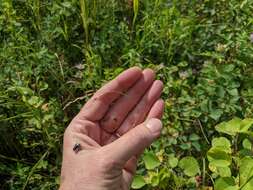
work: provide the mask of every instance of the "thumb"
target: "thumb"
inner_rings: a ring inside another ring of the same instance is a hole
[[[131,157],[139,154],[146,148],[151,145],[151,144],[155,139],[159,137],[161,132],[162,126],[162,122],[158,119],[153,118],[137,126],[112,143],[104,147],[108,155],[111,159],[119,162],[123,164],[125,164]]]

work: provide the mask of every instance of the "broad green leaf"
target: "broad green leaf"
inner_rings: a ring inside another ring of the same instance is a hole
[[[136,175],[133,180],[131,187],[131,188],[135,189],[139,189],[146,185],[146,183],[143,177],[139,175]]]
[[[212,141],[212,147],[218,148],[219,149],[227,153],[231,153],[231,144],[229,140],[227,138],[223,137],[218,137],[220,138],[214,138]]]
[[[211,162],[215,161],[214,165],[216,162],[217,166],[218,167],[222,167],[229,166],[231,162],[231,156],[224,151],[219,149],[220,148],[213,147],[208,151],[207,156],[208,160]],[[224,164],[226,165],[220,165],[220,163]]]
[[[188,184],[196,184],[196,177],[194,176],[192,177],[190,177],[187,181]]]
[[[219,159],[215,160],[210,161],[210,163],[209,164],[211,168],[215,167],[218,168],[231,166],[229,165],[231,164],[230,161],[221,159]]]
[[[249,129],[253,124],[253,119],[251,119],[247,118],[249,119],[244,119],[241,123],[240,128],[240,132],[247,132]]]
[[[214,186],[214,190],[239,190],[238,185],[237,187],[234,179],[235,178],[229,177],[225,177],[227,178],[220,178],[216,180]]]
[[[178,159],[173,155],[172,155],[168,157],[168,161],[171,168],[175,168],[178,164]]]
[[[152,177],[151,180],[151,186],[155,187],[156,186],[159,184],[159,177],[160,176],[156,175]]]
[[[243,187],[242,190],[252,190],[253,188],[253,158],[249,157],[244,157],[240,162],[240,167],[239,171],[240,177],[240,185]]]
[[[189,157],[184,157],[184,158],[180,160],[179,165],[180,168],[184,170],[184,173],[188,176],[194,176],[200,172],[199,164],[198,164],[197,160],[193,157],[187,156]]]
[[[229,167],[218,167],[217,169],[217,173],[222,177],[231,177],[231,171]]]
[[[219,132],[231,135],[233,136],[236,135],[237,132],[239,132],[240,124],[240,123],[242,120],[238,118],[236,118],[232,120],[227,122],[223,122],[215,127],[215,129]]]
[[[155,154],[151,153],[146,153],[143,157],[144,162],[146,169],[151,170],[159,166],[160,164],[160,162],[158,158],[157,158]]]
[[[215,129],[219,132],[234,136],[238,133],[247,133],[249,129],[252,125],[253,123],[253,119],[246,119],[242,120],[238,118],[236,118],[232,120],[227,122],[223,122],[215,127]]]
[[[248,139],[244,139],[243,142],[243,147],[246,149],[251,150],[252,146],[252,144]]]
[[[216,139],[214,139],[212,143],[215,146],[208,151],[207,156],[207,157],[209,161],[209,169],[213,172],[214,172],[223,177],[227,177],[231,175],[231,172],[229,167],[232,161],[231,155],[230,155],[226,152],[232,152],[223,150],[224,148],[225,150],[227,145],[230,149],[230,145],[225,139],[219,138]],[[221,144],[220,144],[222,141],[227,142],[223,144],[225,144],[225,148],[221,147]]]

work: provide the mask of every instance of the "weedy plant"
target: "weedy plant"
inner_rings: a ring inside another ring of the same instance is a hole
[[[142,68],[151,67],[156,71],[159,79],[163,80],[165,88],[163,95],[166,105],[165,114],[163,119],[164,127],[161,138],[152,145],[142,156],[132,187],[133,189],[210,190],[245,190],[252,189],[252,119],[243,118],[253,118],[253,74],[253,45],[252,41],[253,21],[252,17],[253,2],[248,0],[225,0],[221,1],[207,0],[178,1],[174,0],[54,0],[26,0],[22,1],[0,0],[0,152],[0,189],[41,189],[57,189],[59,185],[59,177],[61,161],[62,136],[67,125],[83,104],[104,82],[111,79],[128,67],[136,65]]]
[[[207,157],[209,161],[209,169],[213,172],[212,176],[215,180],[214,187],[218,190],[226,189],[241,190],[247,190],[253,188],[253,170],[252,147],[252,132],[250,129],[253,123],[253,119],[246,119],[242,120],[238,118],[236,118],[228,122],[224,122],[216,126],[215,129],[223,136],[214,138],[213,137],[212,144],[212,148],[207,152]],[[223,135],[228,135],[226,137]]]

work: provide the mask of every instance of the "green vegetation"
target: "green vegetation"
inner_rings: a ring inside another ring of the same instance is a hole
[[[253,189],[253,155],[252,151],[253,135],[252,125],[253,111],[253,42],[250,38],[253,28],[253,1],[249,0],[131,0],[54,0],[0,0],[0,153],[0,189],[31,189],[35,190],[50,189],[58,189],[61,160],[62,137],[65,128],[84,103],[102,84],[130,66],[150,67],[157,71],[158,77],[164,81],[165,87],[163,97],[166,102],[163,133],[161,138],[146,151],[140,161],[133,188],[178,190],[182,189],[247,190]]]

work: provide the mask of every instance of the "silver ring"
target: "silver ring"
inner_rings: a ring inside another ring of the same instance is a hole
[[[76,143],[73,148],[73,150],[76,154],[77,153],[81,150],[81,144],[80,143]]]

